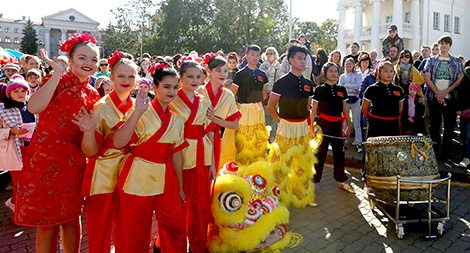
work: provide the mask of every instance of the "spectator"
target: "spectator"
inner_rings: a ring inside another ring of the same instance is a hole
[[[308,40],[305,34],[301,34],[298,38],[298,41],[308,49],[308,53],[310,54],[311,50],[311,42],[309,41]]]
[[[391,61],[391,63],[395,66],[397,64],[398,64],[399,49],[396,45],[391,45],[389,49],[388,56],[390,57]]]
[[[413,65],[416,69],[420,67],[419,66],[421,62],[420,57],[421,57],[420,52],[417,51],[413,51],[412,53]]]
[[[238,56],[235,52],[230,52],[228,55],[227,59],[228,69],[228,76],[224,86],[229,89],[231,86],[233,81],[233,77],[235,73],[239,71],[238,65],[239,61]]]
[[[105,76],[109,78],[109,77],[111,73],[110,71],[108,62],[106,58],[102,59],[100,59],[99,64],[99,72],[94,76],[97,78],[101,76]]]
[[[26,78],[25,78],[29,85],[31,89],[31,94],[33,94],[38,88],[39,83],[40,83],[42,78],[41,74],[42,72],[37,69],[31,69],[25,74]]]
[[[408,91],[408,95],[405,95],[405,98],[403,107],[403,111],[401,115],[401,124],[402,134],[410,134],[415,135],[419,133],[423,134],[425,129],[424,128],[424,121],[423,117],[425,112],[425,107],[423,103],[419,102],[422,92],[420,92],[421,88],[420,83],[416,83],[412,82],[409,86]]]
[[[378,63],[377,59],[378,55],[378,52],[376,50],[372,50],[371,52],[370,50],[370,59],[372,63],[372,68],[374,71]]]
[[[344,68],[341,64],[341,58],[342,56],[340,51],[339,50],[335,50],[331,52],[329,56],[328,62],[332,62],[336,64],[338,67],[339,75],[342,75],[344,72]]]
[[[396,76],[395,80],[395,84],[402,87],[405,96],[408,95],[408,87],[412,81],[414,83],[419,83],[420,85],[424,83],[424,81],[418,71],[413,65],[411,53],[409,50],[403,50],[399,56],[400,63],[395,66]]]
[[[343,65],[344,67],[345,60],[348,58],[353,58],[356,64],[358,62],[359,58],[359,54],[360,46],[358,42],[352,42],[351,46],[350,47],[351,53],[347,55],[343,58]]]
[[[358,72],[362,75],[362,79],[361,80],[363,79],[373,71],[372,68],[372,63],[370,58],[368,54],[366,54],[362,56],[357,63]]]
[[[141,61],[140,65],[139,72],[140,77],[143,77],[148,78],[151,80],[153,80],[149,78],[150,77],[151,77],[148,71],[150,67],[151,63],[149,59],[150,58],[143,58]]]
[[[316,69],[322,69],[323,65],[328,62],[328,58],[327,54],[325,50],[321,48],[320,48],[316,50],[316,56],[315,63],[313,68]],[[314,80],[316,84],[322,83],[326,80],[325,76],[321,73],[318,75],[314,75]]]
[[[462,129],[461,136],[462,141],[463,139],[464,147],[463,160],[459,164],[460,167],[468,168],[468,165],[470,165],[470,66],[467,66],[465,70],[464,76],[458,88],[458,94],[456,102],[457,104],[456,108],[457,110],[456,114],[460,117],[461,131]],[[466,65],[470,65],[468,61]]]
[[[439,38],[438,42],[440,51],[439,55],[429,58],[424,69],[426,86],[428,88],[426,92],[430,115],[430,130],[431,139],[436,143],[434,150],[436,154],[440,154],[444,159],[451,159],[452,149],[452,140],[454,133],[453,129],[456,117],[455,89],[458,87],[464,75],[464,70],[463,65],[460,59],[449,54],[452,44],[452,38],[446,35]],[[444,133],[441,152],[438,151],[441,144],[440,130],[442,117],[444,118]]]
[[[397,53],[403,51],[404,47],[403,39],[398,35],[398,31],[397,26],[392,24],[393,25],[390,25],[388,29],[388,33],[389,35],[383,40],[382,45],[382,52],[384,57],[390,56],[393,60],[395,58],[394,57],[390,55],[389,51],[391,46],[393,45],[397,47],[398,51]]]

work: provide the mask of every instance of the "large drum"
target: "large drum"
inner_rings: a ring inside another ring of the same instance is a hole
[[[368,182],[377,198],[390,203],[396,202],[397,192],[397,175],[400,175],[403,179],[424,180],[439,179],[438,166],[432,146],[432,142],[430,138],[418,136],[386,136],[369,138],[364,144],[366,147],[366,177]],[[401,201],[419,201],[428,199],[427,184],[419,184],[401,183]]]

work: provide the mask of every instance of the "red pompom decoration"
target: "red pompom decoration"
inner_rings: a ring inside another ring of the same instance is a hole
[[[209,53],[207,54],[206,54],[202,63],[203,64],[208,65],[210,60],[214,59],[214,58],[219,55],[216,53]]]
[[[157,64],[156,64],[150,67],[149,71],[148,71],[152,76],[154,75],[156,70],[159,69],[166,69],[170,68],[166,63],[162,62]]]
[[[194,60],[193,58],[189,56],[190,57],[182,57],[177,61],[177,65],[178,69],[179,70],[183,62],[189,60]]]
[[[114,51],[109,57],[107,61],[109,65],[110,68],[115,64],[121,59],[122,59],[122,55],[123,53],[118,51]]]
[[[69,54],[72,49],[77,43],[89,41],[94,44],[96,44],[96,40],[93,35],[91,35],[87,33],[80,34],[78,33],[72,33],[74,34],[70,35],[68,40],[62,43],[61,47],[60,48],[61,51]]]

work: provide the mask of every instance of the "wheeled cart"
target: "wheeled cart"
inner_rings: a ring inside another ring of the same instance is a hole
[[[382,200],[376,197],[371,188],[369,191],[368,197],[371,210],[377,208],[387,216],[389,220],[394,222],[398,239],[402,239],[405,234],[403,224],[414,223],[428,222],[428,235],[425,235],[426,239],[435,239],[437,236],[432,234],[432,222],[437,222],[437,231],[441,236],[444,232],[444,227],[450,216],[450,195],[451,173],[448,173],[447,178],[432,180],[417,180],[403,179],[398,174],[397,179],[397,192],[396,201],[391,202]],[[428,200],[412,201],[401,201],[401,187],[403,183],[410,184],[428,185]],[[438,199],[433,196],[433,187],[442,183],[447,184],[446,197],[445,199]],[[441,203],[445,204],[445,215],[432,204]]]

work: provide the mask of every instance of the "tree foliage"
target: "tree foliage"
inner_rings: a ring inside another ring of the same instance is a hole
[[[26,54],[36,55],[38,51],[38,47],[37,42],[38,41],[36,31],[33,26],[33,23],[29,18],[26,22],[22,31],[23,35],[23,37],[21,41],[21,52],[25,53]]]
[[[140,35],[144,35],[142,40],[143,52],[147,52],[153,55],[170,55],[195,50],[200,53],[213,52],[219,50],[226,52],[234,51],[241,54],[249,44],[256,44],[263,48],[274,46],[281,52],[285,51],[288,43],[288,17],[287,6],[283,0],[161,0],[152,12],[148,10],[153,0],[140,1],[134,0],[112,11],[115,21],[110,24],[104,32],[105,50],[110,51],[117,49],[140,55]],[[313,22],[301,22],[294,20],[294,34],[306,33],[316,47],[322,47],[329,52],[336,47],[337,21],[327,20],[319,26]]]

